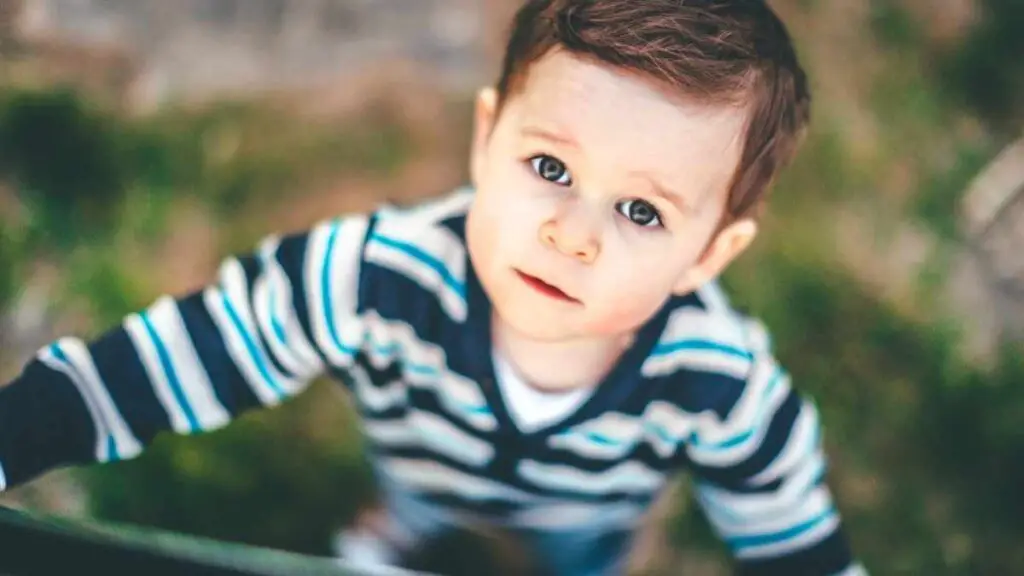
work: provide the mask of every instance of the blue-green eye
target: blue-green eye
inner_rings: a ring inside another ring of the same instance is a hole
[[[572,180],[564,163],[556,158],[546,155],[538,155],[531,158],[530,162],[533,169],[540,177],[546,180],[560,185],[567,186],[572,184]]]
[[[643,227],[659,227],[663,225],[661,221],[659,212],[653,205],[643,200],[635,199],[628,199],[620,202],[616,204],[616,210],[631,222]]]

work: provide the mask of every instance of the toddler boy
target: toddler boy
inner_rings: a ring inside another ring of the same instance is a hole
[[[694,479],[699,502],[744,574],[852,574],[856,572],[827,484],[817,410],[793,390],[760,325],[734,311],[714,280],[755,238],[759,210],[774,178],[793,155],[809,117],[808,86],[784,26],[763,0],[530,0],[517,12],[498,83],[481,91],[476,104],[470,185],[418,207],[339,216],[300,234],[268,237],[252,254],[225,260],[215,284],[175,299],[164,297],[94,341],[63,338],[44,349],[0,395],[0,468],[9,487],[57,466],[133,458],[162,431],[188,434],[218,429],[245,410],[279,404],[323,374],[339,377],[355,398],[387,505],[390,538],[402,550],[463,526],[488,523],[516,533],[547,571],[568,575],[618,574],[632,534],[648,506],[673,475],[686,470]]]

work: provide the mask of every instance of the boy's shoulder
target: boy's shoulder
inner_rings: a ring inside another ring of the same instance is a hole
[[[468,186],[463,186],[405,205],[398,205],[391,203],[383,203],[370,213],[370,217],[376,227],[403,228],[412,233],[421,232],[440,227],[450,228],[457,227],[459,222],[466,216],[473,200],[474,190]]]
[[[675,298],[669,304],[666,323],[653,350],[643,365],[643,374],[648,377],[681,376],[691,380],[700,380],[716,382],[731,381],[739,383],[748,381],[760,362],[771,359],[771,344],[769,334],[760,320],[737,309],[730,301],[724,288],[716,281],[710,281],[688,296]]]
[[[364,306],[382,303],[386,299],[406,308],[423,299],[412,297],[415,293],[440,306],[445,315],[458,322],[465,320],[467,313],[467,292],[468,257],[465,242],[464,220],[473,196],[472,188],[462,187],[408,207],[384,205],[370,213],[362,254],[361,289]]]

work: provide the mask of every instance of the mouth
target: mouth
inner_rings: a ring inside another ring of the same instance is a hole
[[[516,275],[528,285],[535,290],[540,293],[551,298],[572,303],[580,303],[578,299],[573,298],[557,287],[547,283],[540,279],[525,273],[519,270],[515,270]]]

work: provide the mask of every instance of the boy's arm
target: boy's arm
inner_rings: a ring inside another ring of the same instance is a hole
[[[725,394],[717,411],[725,416],[711,419],[695,433],[686,447],[686,459],[695,479],[697,498],[712,526],[729,548],[738,564],[738,574],[748,575],[777,574],[838,575],[849,576],[864,574],[862,567],[854,561],[839,515],[826,482],[826,459],[822,448],[819,415],[813,403],[802,397],[791,387],[789,378],[765,349],[753,352],[750,376],[737,394]]]
[[[128,459],[137,455],[162,431],[187,434],[216,430],[247,409],[275,405],[301,391],[329,365],[346,366],[362,339],[360,323],[354,322],[360,258],[369,218],[352,216],[321,224],[308,233],[267,238],[253,254],[224,260],[215,284],[175,300],[165,296],[89,343],[76,338],[62,338],[42,349],[13,382],[0,388],[0,490],[21,484],[57,466]]]

